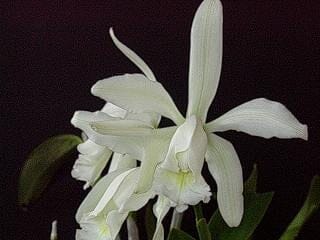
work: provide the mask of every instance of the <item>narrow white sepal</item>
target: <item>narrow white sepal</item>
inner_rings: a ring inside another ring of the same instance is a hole
[[[220,77],[222,58],[222,26],[223,18],[221,1],[217,0],[204,0],[199,7],[194,18],[191,31],[191,44],[190,55],[189,78],[189,101],[188,105],[187,116],[196,115],[205,123],[207,112],[216,93]]]
[[[152,71],[148,66],[135,52],[128,48],[128,47],[118,40],[118,38],[116,37],[112,28],[110,28],[109,31],[111,37],[114,43],[119,50],[135,64],[144,74],[148,79],[152,81],[156,81],[156,79]]]

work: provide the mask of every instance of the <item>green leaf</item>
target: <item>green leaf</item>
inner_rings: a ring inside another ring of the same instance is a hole
[[[145,213],[145,219],[144,217],[146,231],[147,235],[147,238],[150,240],[152,239],[156,228],[156,221],[155,217],[153,213],[152,207],[152,203],[150,202],[148,202]]]
[[[256,192],[257,188],[257,183],[258,173],[257,166],[255,163],[253,166],[253,169],[249,177],[246,181],[244,185],[244,191],[245,193]]]
[[[82,142],[78,136],[72,135],[58,135],[60,136],[55,136],[48,139],[35,148],[28,157],[23,167],[20,177],[19,182],[18,201],[21,206],[24,206],[37,199],[46,187],[49,182],[51,178],[59,167],[66,161],[66,157],[73,151],[78,144]]]
[[[214,214],[211,219],[209,223],[209,228],[214,238],[221,240],[235,240],[233,239],[241,240],[245,240],[249,239],[258,225],[261,221],[271,201],[273,196],[273,192],[269,192],[267,193],[249,193],[244,196],[244,213],[242,221],[240,225],[235,228],[231,228],[227,226],[223,219],[218,210]]]
[[[169,234],[168,239],[169,240],[197,240],[185,232],[184,231],[173,228],[173,230],[172,228]]]
[[[302,227],[306,222],[320,207],[320,178],[317,174],[317,176],[314,176],[310,185],[309,192],[305,201],[302,207],[291,223],[289,225],[286,230],[281,237],[280,240],[291,240],[296,238],[300,231]]]

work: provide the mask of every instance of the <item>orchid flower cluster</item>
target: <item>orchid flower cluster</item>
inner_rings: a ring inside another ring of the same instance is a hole
[[[157,224],[153,239],[164,239],[164,229],[161,223],[171,207],[178,212],[183,212],[191,205],[209,202],[212,194],[211,189],[202,175],[202,170],[206,161],[209,170],[217,185],[217,204],[224,221],[231,227],[237,227],[240,223],[244,212],[243,187],[243,178],[241,164],[235,149],[230,142],[217,135],[221,131],[235,130],[259,137],[298,138],[307,139],[307,126],[300,123],[284,105],[262,98],[254,99],[238,106],[212,121],[207,121],[207,114],[218,87],[222,61],[222,47],[223,25],[222,6],[220,0],[203,0],[194,17],[191,32],[191,41],[189,75],[188,108],[184,118],[167,92],[144,61],[134,52],[118,40],[111,27],[110,35],[116,47],[139,68],[142,73],[118,75],[98,81],[91,89],[92,94],[106,101],[102,109],[96,112],[76,111],[71,121],[74,126],[82,130],[88,138],[78,146],[79,156],[74,165],[72,172],[72,177],[85,182],[84,189],[93,187],[77,211],[76,218],[81,228],[76,231],[76,240],[103,239],[116,239],[119,232],[129,213],[141,209],[150,199],[157,198],[153,211],[157,219]],[[159,128],[159,124],[162,117],[171,119],[176,126]],[[104,176],[100,176],[110,160],[109,172]]]

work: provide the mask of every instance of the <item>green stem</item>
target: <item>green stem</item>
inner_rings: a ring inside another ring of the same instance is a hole
[[[197,221],[203,218],[203,213],[201,203],[198,204],[194,206],[193,207],[196,218]]]
[[[175,229],[180,229],[181,224],[183,216],[183,213],[178,212],[176,209],[174,209],[171,221],[170,228],[170,229],[177,228]]]
[[[193,207],[196,218],[196,225],[199,237],[200,240],[212,240],[211,234],[209,230],[208,225],[205,218],[204,218],[201,204],[199,203],[198,205],[194,206]]]

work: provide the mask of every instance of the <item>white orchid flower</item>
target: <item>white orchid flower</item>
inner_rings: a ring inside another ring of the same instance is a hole
[[[252,135],[264,137],[295,138],[307,139],[307,126],[300,123],[283,104],[264,99],[255,99],[239,106],[213,121],[206,123],[207,113],[216,93],[220,76],[222,57],[222,6],[220,0],[204,0],[197,11],[192,23],[189,78],[189,99],[186,120],[181,114],[167,92],[159,82],[151,81],[151,78],[141,74],[132,74],[112,77],[98,82],[92,88],[93,95],[97,96],[133,114],[157,113],[172,120],[179,128],[157,129],[139,120],[127,120],[115,121],[98,113],[77,112],[73,119],[73,124],[82,129],[96,143],[106,146],[115,151],[128,154],[137,159],[141,160],[141,171],[135,194],[147,192],[150,188],[155,187],[159,195],[163,195],[172,200],[180,211],[184,210],[189,204],[194,205],[201,201],[208,201],[210,194],[210,190],[201,174],[205,158],[211,173],[217,184],[217,196],[218,206],[222,216],[230,227],[235,227],[240,224],[243,213],[243,182],[241,165],[233,144],[213,133],[230,130],[242,131]]]

